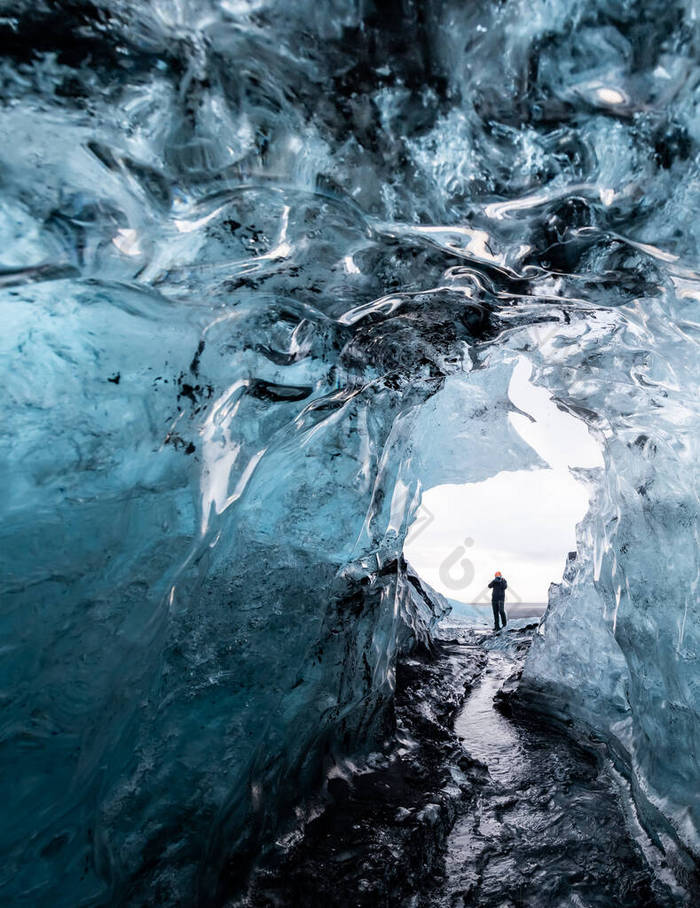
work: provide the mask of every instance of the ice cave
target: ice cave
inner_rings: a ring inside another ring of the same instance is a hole
[[[0,17],[0,243],[1,445],[2,802],[0,898],[8,906],[524,906],[692,906],[700,896],[700,703],[697,517],[700,146],[700,10],[696,0],[42,0],[4,0]],[[554,469],[585,491],[574,551],[529,642],[514,628],[497,638],[448,641],[449,604],[407,562],[403,546],[430,488],[492,482],[499,474]],[[579,459],[554,466],[537,441],[537,399],[573,422]],[[524,369],[529,393],[513,388]]]

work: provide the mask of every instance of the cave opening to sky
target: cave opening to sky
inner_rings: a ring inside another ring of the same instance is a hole
[[[512,408],[507,418],[520,437],[536,452],[542,462],[542,467],[500,471],[480,482],[439,484],[423,490],[420,507],[404,544],[404,556],[423,579],[453,602],[456,613],[478,620],[490,618],[490,592],[488,584],[498,570],[509,580],[505,603],[515,612],[541,613],[546,605],[550,583],[560,581],[568,553],[576,551],[576,527],[589,509],[591,470],[604,467],[600,448],[582,420],[558,407],[547,391],[529,381],[533,366],[523,355],[515,363],[507,394]]]

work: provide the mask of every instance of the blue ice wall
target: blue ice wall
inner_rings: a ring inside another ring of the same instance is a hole
[[[554,605],[528,670],[606,734],[621,721],[635,779],[688,848],[698,850],[695,495],[698,176],[697,17],[690,2],[568,2],[282,3],[272,0],[4,3],[0,29],[0,210],[1,426],[2,804],[2,900],[30,906],[120,903],[202,904],[235,887],[259,848],[285,825],[334,760],[390,742],[393,672],[398,649],[425,640],[430,621],[398,556],[422,488],[439,476],[472,482],[532,454],[507,434],[509,362],[526,351],[539,381],[597,434],[608,470],[590,479],[601,505],[582,531],[576,597]],[[475,439],[471,447],[438,442],[454,429]]]

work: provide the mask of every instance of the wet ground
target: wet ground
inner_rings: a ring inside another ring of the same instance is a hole
[[[485,764],[489,775],[477,792],[474,806],[460,817],[447,840],[443,882],[419,904],[445,906],[477,905],[481,908],[601,906],[667,906],[683,904],[682,896],[659,878],[659,868],[652,871],[642,856],[640,845],[647,847],[640,829],[636,840],[625,822],[621,795],[603,758],[535,719],[517,720],[503,715],[494,702],[501,687],[522,662],[530,631],[518,631],[479,639],[488,654],[485,671],[456,719],[455,728],[469,754]]]
[[[280,841],[256,875],[245,899],[227,903],[242,906],[396,906],[400,908],[633,908],[671,908],[693,904],[690,896],[675,888],[669,873],[638,827],[603,755],[580,744],[535,715],[512,718],[500,693],[505,682],[520,670],[535,627],[510,628],[496,636],[461,627],[449,628],[433,659],[419,656],[406,660],[399,670],[397,697],[397,735],[401,744],[391,757],[375,755],[368,764],[330,780],[326,807],[294,835]]]

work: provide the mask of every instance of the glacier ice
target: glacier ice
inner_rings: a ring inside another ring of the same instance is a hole
[[[257,851],[289,823],[334,761],[390,743],[391,697],[397,652],[427,642],[435,616],[400,557],[423,488],[440,483],[481,481],[504,469],[538,468],[542,461],[512,428],[508,384],[521,353],[533,363],[533,380],[588,427],[603,451],[605,468],[577,474],[590,485],[593,505],[579,532],[577,567],[556,591],[524,674],[527,686],[592,727],[620,752],[650,830],[699,854],[697,523],[698,144],[697,19],[692,2],[543,0],[490,3],[281,3],[277,0],[105,0],[60,5],[14,1],[2,6],[0,280],[2,399],[2,800],[13,822],[2,829],[2,898],[25,905],[212,902],[240,882]]]

